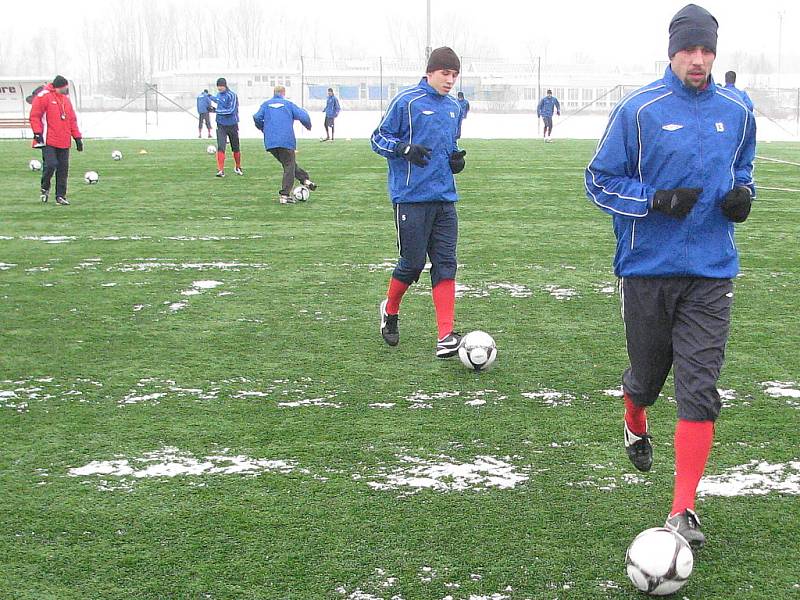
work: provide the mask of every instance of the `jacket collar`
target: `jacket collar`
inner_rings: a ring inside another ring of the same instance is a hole
[[[444,98],[448,95],[443,95],[433,88],[428,82],[427,77],[423,76],[420,81],[419,86],[421,88],[425,91],[430,95],[441,98]]]
[[[701,100],[712,97],[716,92],[716,86],[712,76],[709,76],[707,86],[702,90],[696,90],[685,85],[674,73],[669,65],[665,69],[664,81],[668,89],[678,96],[687,99],[696,99]]]

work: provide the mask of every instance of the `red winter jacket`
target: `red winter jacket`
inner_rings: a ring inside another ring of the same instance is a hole
[[[42,134],[44,131],[43,116],[47,124],[46,145],[58,148],[69,148],[71,144],[71,138],[80,139],[82,135],[78,127],[76,115],[68,96],[58,93],[52,85],[48,84],[36,96],[33,100],[29,120],[34,134]]]

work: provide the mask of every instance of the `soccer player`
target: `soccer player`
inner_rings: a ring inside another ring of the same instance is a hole
[[[752,101],[747,92],[741,89],[737,88],[735,84],[737,76],[736,72],[732,71],[725,72],[725,88],[738,95],[751,112],[755,109]]]
[[[542,118],[544,125],[543,140],[550,143],[552,134],[553,122],[552,118],[554,110],[559,117],[560,115],[560,104],[557,98],[552,95],[552,90],[547,88],[546,96],[541,99],[537,107],[537,117]]]
[[[326,137],[320,141],[334,141],[334,121],[338,116],[341,109],[340,104],[334,93],[333,88],[328,88],[327,92],[328,96],[326,101],[326,105],[323,111],[325,114],[325,118],[324,125],[326,133]]]
[[[224,167],[227,142],[229,139],[235,163],[234,173],[242,176],[240,145],[238,125],[239,120],[238,109],[239,105],[237,94],[228,88],[226,78],[220,77],[217,81],[218,93],[209,97],[216,104],[217,144],[217,158],[218,170],[216,177],[225,177]]]
[[[733,227],[748,217],[754,195],[753,166],[756,139],[754,118],[735,93],[715,85],[710,73],[716,56],[718,22],[706,9],[691,4],[678,11],[669,24],[669,64],[662,78],[624,97],[610,114],[610,121],[584,176],[588,196],[599,208],[611,215],[617,240],[614,270],[618,277],[629,364],[622,377],[625,410],[623,431],[626,453],[638,471],[649,471],[654,456],[645,409],[655,402],[671,369],[674,375],[678,419],[674,433],[675,471],[673,502],[665,525],[681,534],[694,547],[706,542],[695,509],[696,490],[706,465],[721,404],[717,386],[730,325],[734,277],[738,274],[739,262]]]
[[[308,112],[285,98],[286,88],[281,85],[274,87],[274,96],[262,104],[258,112],[253,115],[255,126],[263,132],[265,149],[270,153],[280,162],[283,167],[282,185],[279,195],[279,203],[283,205],[296,203],[291,194],[291,189],[295,178],[312,191],[316,190],[317,186],[310,178],[309,174],[296,163],[296,138],[294,133],[293,124],[295,120],[299,121],[307,130],[311,130],[311,122]]]
[[[67,196],[67,184],[69,168],[69,156],[72,139],[74,139],[77,152],[83,152],[82,135],[78,127],[76,114],[69,99],[69,83],[63,76],[57,75],[52,82],[39,91],[33,99],[29,119],[33,134],[35,147],[41,147],[44,165],[41,180],[40,200],[47,203],[49,197],[53,173],[56,177],[56,204],[61,205],[70,205]],[[47,126],[46,141],[43,136],[45,122]]]
[[[197,97],[196,102],[199,117],[198,126],[198,138],[202,138],[202,132],[204,123],[208,132],[208,138],[212,138],[210,119],[209,114],[212,108],[212,103],[211,98],[207,89],[204,89],[202,93]]]
[[[438,330],[436,353],[437,358],[448,358],[456,355],[462,338],[454,329],[456,257],[458,221],[455,203],[458,199],[454,176],[465,168],[465,152],[457,147],[456,135],[461,116],[459,103],[449,95],[460,72],[460,60],[452,49],[442,46],[431,53],[426,68],[426,74],[416,86],[401,92],[390,103],[386,113],[371,138],[372,150],[388,159],[389,194],[394,206],[394,216],[400,257],[391,277],[386,298],[380,305],[380,331],[385,342],[392,347],[399,343],[398,315],[402,298],[408,288],[417,281],[426,264],[426,254],[431,262],[431,283]]]
[[[470,109],[470,104],[468,100],[466,100],[463,92],[459,91],[457,94],[457,100],[461,108],[461,117],[458,124],[458,129],[456,135],[456,139],[461,139],[461,129],[463,120],[467,118],[468,113]]]

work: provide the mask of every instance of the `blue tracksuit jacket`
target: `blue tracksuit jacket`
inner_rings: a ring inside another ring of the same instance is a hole
[[[537,107],[537,117],[552,117],[555,109],[560,115],[560,105],[558,100],[553,96],[544,96],[540,101]]]
[[[196,102],[198,114],[208,113],[211,105],[211,98],[208,93],[204,92],[197,96]]]
[[[462,120],[467,118],[468,113],[470,109],[470,103],[465,98],[461,100],[457,100],[461,108],[461,118]]]
[[[723,197],[735,186],[747,186],[755,197],[753,162],[755,151],[755,123],[751,113],[736,94],[710,83],[702,92],[686,87],[668,67],[663,78],[628,95],[611,112],[609,124],[585,173],[585,185],[588,197],[601,209],[612,215],[617,244],[614,266],[615,274],[620,277],[656,277],[689,276],[713,278],[733,278],[738,272],[738,254],[734,240],[734,225],[724,217],[720,207]],[[677,219],[649,209],[655,191],[679,187],[703,188],[699,201],[684,219]]]
[[[257,128],[263,131],[265,149],[279,148],[296,149],[296,139],[293,126],[294,120],[298,120],[306,129],[311,130],[311,121],[308,112],[281,96],[277,95],[263,103],[258,111],[253,116],[254,122]]]
[[[461,116],[459,103],[449,95],[441,95],[428,84],[424,76],[417,86],[403,91],[390,102],[386,114],[370,138],[373,151],[388,159],[388,184],[390,197],[393,203],[441,201],[458,201],[454,178],[449,165],[450,154],[457,149],[456,135]],[[395,146],[401,142],[421,145],[431,149],[430,163],[424,167],[419,167],[395,155]]]
[[[738,88],[733,84],[726,84],[723,88],[733,92],[737,94],[745,104],[749,110],[754,111],[754,106],[752,101],[746,91]]]
[[[328,96],[326,101],[326,105],[324,111],[326,117],[331,118],[337,118],[340,111],[340,105],[338,100],[335,96]]]
[[[216,124],[228,126],[238,124],[239,120],[238,110],[239,104],[237,95],[231,89],[226,89],[225,91],[209,97],[216,103]]]

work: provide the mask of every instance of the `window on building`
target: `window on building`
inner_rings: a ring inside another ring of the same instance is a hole
[[[367,84],[365,83],[361,83],[359,87],[359,99],[363,100],[368,99],[368,91]]]
[[[523,95],[524,100],[535,100],[536,98],[536,91],[538,91],[534,88],[524,88]]]
[[[567,97],[568,101],[575,102],[579,101],[579,92],[580,90],[576,88],[568,88],[567,93]]]

